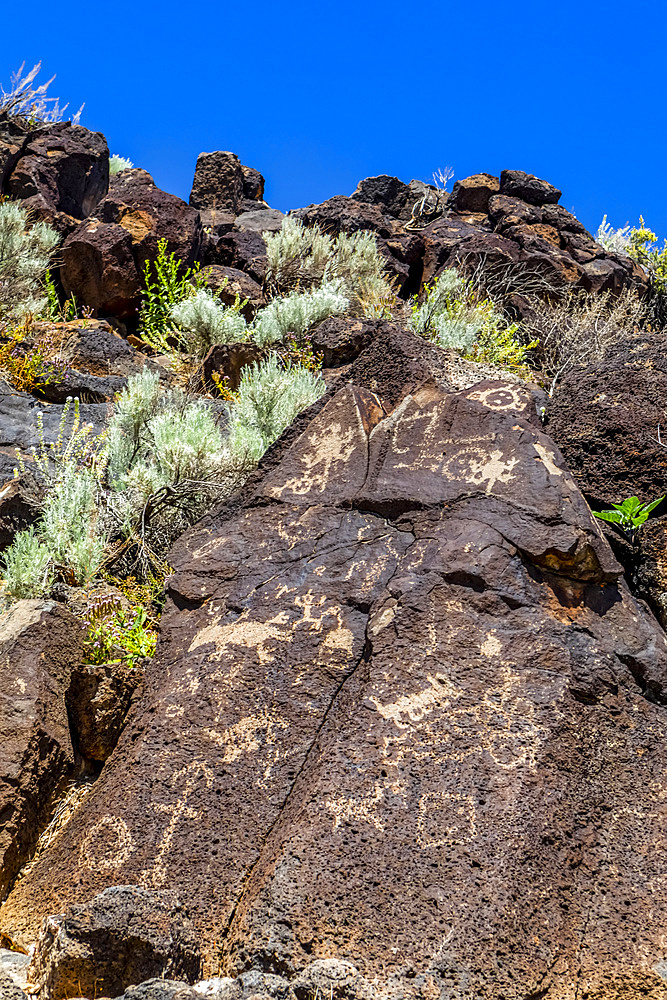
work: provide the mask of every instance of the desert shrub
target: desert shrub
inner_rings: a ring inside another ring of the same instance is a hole
[[[12,324],[22,323],[29,315],[38,315],[48,302],[43,289],[45,275],[59,241],[59,236],[52,228],[42,222],[32,223],[28,212],[17,203],[7,201],[0,203],[0,330]]]
[[[415,332],[445,349],[454,349],[470,360],[489,363],[512,369],[524,375],[529,373],[527,365],[528,351],[536,346],[536,341],[521,342],[518,324],[509,324],[490,298],[485,298],[473,282],[461,276],[454,269],[446,269],[431,284],[426,286],[422,302],[415,296],[412,301],[412,313],[408,324]]]
[[[269,290],[274,293],[283,293],[299,289],[313,289],[318,286],[336,285],[349,300],[348,306],[361,309],[362,296],[372,287],[378,293],[390,295],[392,291],[385,274],[385,262],[373,233],[364,230],[352,234],[342,233],[334,238],[323,232],[318,226],[306,227],[300,220],[288,217],[283,222],[280,232],[262,234],[267,247],[268,263],[265,282]]]
[[[171,312],[172,307],[188,298],[205,285],[205,278],[200,272],[198,263],[194,268],[184,268],[181,260],[176,258],[175,252],[167,253],[167,239],[158,239],[158,252],[155,262],[146,261],[143,269],[144,287],[142,291],[143,300],[139,317],[139,327],[142,338],[153,349],[162,352],[169,352],[172,348],[168,339],[173,327]]]
[[[70,585],[85,585],[95,576],[104,561],[105,551],[105,541],[98,522],[99,498],[99,482],[93,472],[80,466],[68,465],[55,483],[46,498],[41,519],[38,526],[38,532],[51,554],[53,561],[64,568]]]
[[[189,297],[171,306],[170,313],[171,318],[179,333],[179,339],[184,349],[190,353],[203,356],[212,345],[230,343],[247,339],[247,325],[241,311],[245,304],[238,296],[232,306],[226,306],[214,295],[206,289],[201,288]]]
[[[32,123],[54,123],[64,120],[68,105],[60,107],[58,98],[47,97],[48,88],[55,79],[55,75],[45,83],[35,86],[36,79],[41,69],[40,61],[24,76],[25,61],[16,73],[11,76],[10,90],[6,91],[0,85],[0,111],[15,117],[21,117]],[[78,124],[83,108],[83,104],[78,112],[69,118],[73,123]]]
[[[349,300],[342,291],[338,283],[328,283],[303,293],[294,291],[283,297],[275,298],[264,308],[258,312],[251,330],[252,340],[261,345],[273,344],[284,341],[290,333],[299,342],[310,328],[330,316],[344,313],[349,304]]]
[[[630,246],[630,227],[628,222],[624,227],[614,229],[607,221],[607,217],[605,213],[595,236],[595,240],[606,250],[611,253],[622,255],[628,255],[628,251]]]
[[[540,341],[537,355],[541,368],[550,381],[550,393],[557,383],[571,368],[599,360],[612,350],[635,328],[645,322],[646,306],[634,291],[627,290],[615,297],[610,291],[592,296],[579,289],[570,289],[563,292],[559,298],[548,300],[534,298],[530,300],[530,310],[521,323],[524,337]]]
[[[229,406],[229,434],[226,444],[228,451],[238,459],[243,456],[256,463],[266,450],[292,422],[297,413],[319,399],[326,389],[323,379],[300,366],[282,363],[274,354],[265,360],[244,369],[236,401]]]
[[[125,170],[133,168],[134,164],[129,159],[122,157],[117,154],[110,155],[109,164],[109,172],[111,176],[115,175]]]
[[[38,393],[49,385],[61,385],[66,381],[71,369],[62,355],[62,336],[51,330],[42,331],[33,339],[28,339],[26,328],[16,328],[0,347],[0,371],[10,384],[19,391]]]
[[[18,599],[39,597],[48,592],[53,578],[52,560],[50,551],[35,533],[32,527],[16,535],[11,546],[6,550],[2,558],[5,590],[10,596]]]

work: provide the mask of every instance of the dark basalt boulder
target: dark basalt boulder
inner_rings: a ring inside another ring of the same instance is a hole
[[[107,192],[109,184],[109,150],[104,136],[69,122],[58,122],[32,131],[6,183],[8,192],[13,199],[18,199],[49,222],[55,213],[63,213],[76,219],[82,219],[90,215]]]
[[[205,264],[234,268],[243,271],[259,284],[263,283],[267,265],[266,246],[260,234],[255,231],[247,231],[240,232],[234,231],[209,240],[205,255]]]
[[[386,240],[400,230],[398,224],[383,213],[380,206],[360,201],[341,195],[337,195],[318,205],[312,205],[290,212],[290,216],[300,219],[306,225],[318,225],[333,237],[342,232],[353,233],[362,230],[370,230]]]
[[[19,869],[31,856],[40,833],[48,820],[53,794],[73,772],[74,760],[65,703],[65,696],[72,667],[81,659],[83,651],[83,635],[80,622],[66,609],[50,601],[21,600],[0,615],[0,818],[0,898],[4,897]]]
[[[240,213],[245,191],[246,180],[243,168],[236,153],[222,151],[200,153],[197,159],[192,189],[189,200],[191,206],[198,209],[212,209],[236,215]],[[260,185],[256,178],[254,183],[249,178],[248,183],[249,189],[257,190]]]
[[[449,200],[449,208],[458,213],[475,213],[488,214],[490,198],[497,194],[500,186],[498,178],[486,173],[480,173],[455,182]]]
[[[519,198],[530,204],[539,205],[556,204],[560,199],[562,192],[548,182],[522,171],[512,170],[502,170],[500,178],[500,194]]]
[[[135,348],[122,336],[113,330],[109,324],[101,320],[80,321],[70,323],[64,346],[64,352],[70,362],[90,375],[104,376],[111,375],[127,377],[140,371],[146,366],[147,358]]]
[[[122,662],[113,662],[98,665],[86,664],[77,664],[73,667],[65,697],[74,740],[78,751],[85,760],[101,763],[107,760],[114,748],[121,733],[132,696],[142,677],[142,669]]]
[[[237,299],[245,303],[241,311],[248,321],[252,320],[258,309],[266,305],[266,301],[263,290],[260,284],[243,271],[236,268],[217,265],[210,265],[201,270],[206,280],[206,287],[217,294],[220,301],[230,306],[234,305]]]
[[[0,112],[0,192],[5,193],[7,181],[17,163],[31,132],[27,125],[18,119],[9,115],[5,112]]]
[[[142,276],[145,263],[157,259],[159,239],[167,240],[167,253],[173,253],[187,268],[202,257],[205,240],[199,213],[177,197],[159,189],[149,174],[141,169],[127,169],[112,177],[109,192],[95,209],[95,215],[80,225],[66,240],[63,249],[63,284],[67,292],[75,294],[79,301],[103,314],[128,319],[135,318],[141,301]]]
[[[31,473],[27,473],[11,478],[0,486],[0,551],[3,551],[11,545],[15,535],[19,532],[27,529],[38,520],[42,513],[41,504],[45,491],[43,486]]]
[[[665,425],[665,400],[667,392],[667,364],[662,335],[643,333],[618,344],[606,359],[589,366],[572,368],[557,384],[548,408],[548,431],[561,449],[573,475],[594,509],[600,510],[636,494],[643,503],[651,501],[664,494],[667,481],[667,450],[658,443],[658,428]]]
[[[62,248],[62,263],[60,269],[60,276],[66,296],[72,295],[101,315],[108,315],[123,318],[135,318],[140,300],[142,281],[134,254],[133,239],[129,231],[121,225],[103,223],[95,218],[85,222],[66,238]]]
[[[31,968],[31,977],[50,1000],[65,1000],[78,994],[86,996],[116,996],[128,987],[158,977],[194,982],[200,977],[201,961],[197,939],[186,911],[173,893],[152,891],[133,885],[109,887],[87,903],[70,906],[63,915],[46,917],[42,926]]]
[[[264,195],[265,179],[261,173],[254,168],[249,167],[242,164],[241,168],[243,176],[243,195],[245,199],[253,201],[262,201]]]

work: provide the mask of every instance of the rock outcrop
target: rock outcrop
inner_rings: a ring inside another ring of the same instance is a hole
[[[531,392],[508,382],[487,382],[452,392],[438,349],[392,328],[378,330],[341,380],[285,433],[241,494],[190,530],[174,547],[159,649],[115,752],[67,827],[10,894],[0,913],[0,932],[24,947],[34,939],[42,918],[119,883],[137,884],[152,892],[176,886],[198,932],[207,973],[235,976],[253,968],[298,980],[306,966],[336,956],[385,997],[560,997],[663,996],[664,856],[664,791],[667,642],[655,620],[631,595],[607,543],[553,443],[542,431]]]
[[[73,773],[74,758],[65,704],[65,695],[72,667],[82,655],[82,629],[76,618],[64,608],[51,601],[23,600],[4,613],[0,641],[0,832],[0,898],[4,897],[19,869],[31,857],[40,831],[47,821],[54,791]]]
[[[558,383],[548,407],[548,431],[561,449],[579,487],[596,510],[606,509],[613,503],[621,503],[628,495],[637,495],[642,502],[651,502],[664,494],[667,481],[667,440],[660,435],[660,428],[665,426],[665,400],[667,396],[667,362],[662,335],[645,333],[629,337],[599,363],[571,368]],[[666,446],[661,446],[659,436]]]
[[[31,976],[43,994],[51,1000],[65,1000],[78,994],[89,997],[118,995],[127,987],[157,977],[195,982],[200,976],[201,962],[197,940],[187,915],[173,893],[151,892],[136,886],[113,886],[99,894],[88,904],[70,907],[64,915],[45,919],[32,963]]]

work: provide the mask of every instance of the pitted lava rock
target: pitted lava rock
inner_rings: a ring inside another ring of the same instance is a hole
[[[455,393],[437,373],[437,349],[399,331],[389,333],[405,361],[370,385],[372,343],[324,398],[297,419],[244,490],[175,544],[159,649],[113,756],[65,830],[14,889],[0,911],[0,931],[18,943],[32,940],[41,917],[123,881],[154,890],[176,886],[201,937],[206,973],[233,976],[253,968],[293,978],[321,959],[349,962],[386,997],[507,997],[660,996],[664,923],[667,918],[664,790],[667,640],[650,613],[628,593],[620,568],[553,442],[542,432],[531,392],[507,382],[485,382]]]
[[[65,704],[65,695],[72,667],[83,654],[83,638],[81,625],[69,611],[52,601],[21,600],[4,613],[0,623],[0,898],[4,897],[19,869],[32,855],[40,832],[48,820],[53,793],[73,774],[74,759]]]
[[[608,357],[594,365],[577,367],[568,372],[557,385],[548,408],[548,431],[560,448],[579,486],[596,510],[608,509],[612,503],[620,503],[630,494],[637,495],[642,502],[651,502],[664,494],[667,480],[667,448],[660,444],[659,437],[667,444],[660,431],[665,421],[665,400],[667,392],[667,363],[662,335],[641,333],[620,344]]]

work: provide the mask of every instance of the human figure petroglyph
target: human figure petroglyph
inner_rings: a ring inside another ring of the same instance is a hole
[[[207,788],[210,788],[213,782],[213,775],[209,767],[202,762],[194,761],[173,774],[169,783],[173,789],[182,782],[182,792],[174,804],[152,803],[151,808],[157,812],[169,815],[170,819],[162,834],[157,854],[151,867],[142,871],[140,881],[144,888],[159,888],[167,878],[165,859],[170,849],[175,830],[179,822],[184,819],[197,819],[202,812],[188,805],[188,800],[200,785],[202,777]]]

